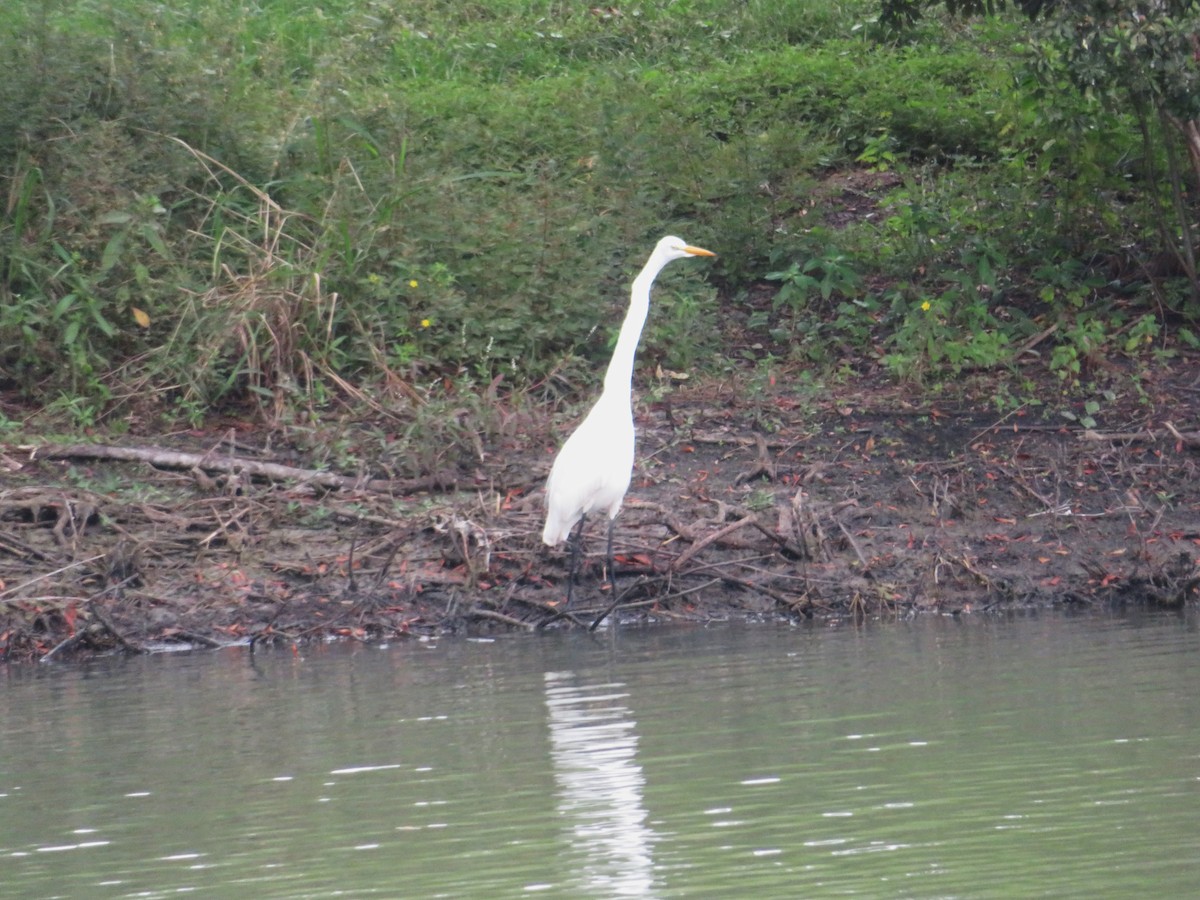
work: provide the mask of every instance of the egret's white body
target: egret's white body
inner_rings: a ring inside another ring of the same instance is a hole
[[[606,511],[610,524],[610,558],[611,554],[611,526],[619,512],[631,480],[635,448],[635,435],[631,404],[632,373],[637,346],[648,314],[651,285],[661,270],[671,261],[692,256],[714,256],[713,252],[692,246],[672,235],[660,240],[632,285],[630,306],[621,328],[613,355],[606,372],[602,393],[586,417],[562,447],[554,462],[547,484],[547,517],[543,532],[543,542],[554,547],[569,538],[573,528],[591,512]]]
[[[547,483],[547,517],[543,532],[543,542],[554,547],[569,538],[572,529],[587,513],[606,511],[610,520],[618,515],[631,480],[635,448],[635,439],[630,396],[606,389],[584,420],[559,451]]]

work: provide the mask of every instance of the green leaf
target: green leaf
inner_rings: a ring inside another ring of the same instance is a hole
[[[112,269],[119,259],[124,246],[126,231],[118,231],[107,243],[102,254],[100,271],[102,273],[107,272]]]
[[[171,255],[170,251],[159,232],[152,224],[146,223],[140,228],[140,232],[143,238],[155,251],[158,255],[167,260],[171,259]]]
[[[120,330],[106,319],[101,312],[98,305],[94,304],[90,306],[90,312],[94,322],[107,337],[114,337]]]
[[[73,307],[77,297],[73,291],[63,296],[55,305],[52,312],[52,320],[56,320],[60,318]]]

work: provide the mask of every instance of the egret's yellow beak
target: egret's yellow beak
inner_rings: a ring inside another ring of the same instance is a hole
[[[688,245],[688,246],[683,247],[683,251],[692,255],[714,257],[717,255],[713,252],[703,248]]]

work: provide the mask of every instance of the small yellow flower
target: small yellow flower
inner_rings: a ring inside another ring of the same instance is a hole
[[[420,324],[422,328],[429,328],[432,324],[430,319],[426,318],[421,320]]]
[[[410,288],[416,288],[420,285],[416,279],[411,279],[408,283]]]
[[[926,312],[930,310],[931,304],[929,300],[925,300],[921,305],[921,309]]]

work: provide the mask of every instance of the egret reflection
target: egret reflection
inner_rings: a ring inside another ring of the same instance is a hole
[[[621,683],[584,684],[574,672],[548,672],[544,674],[554,776],[558,787],[557,809],[564,826],[564,838],[580,890],[598,896],[655,897],[652,850],[656,835],[646,822],[647,814],[643,801],[644,775],[636,759],[637,744],[636,723],[624,701],[628,695]]]

